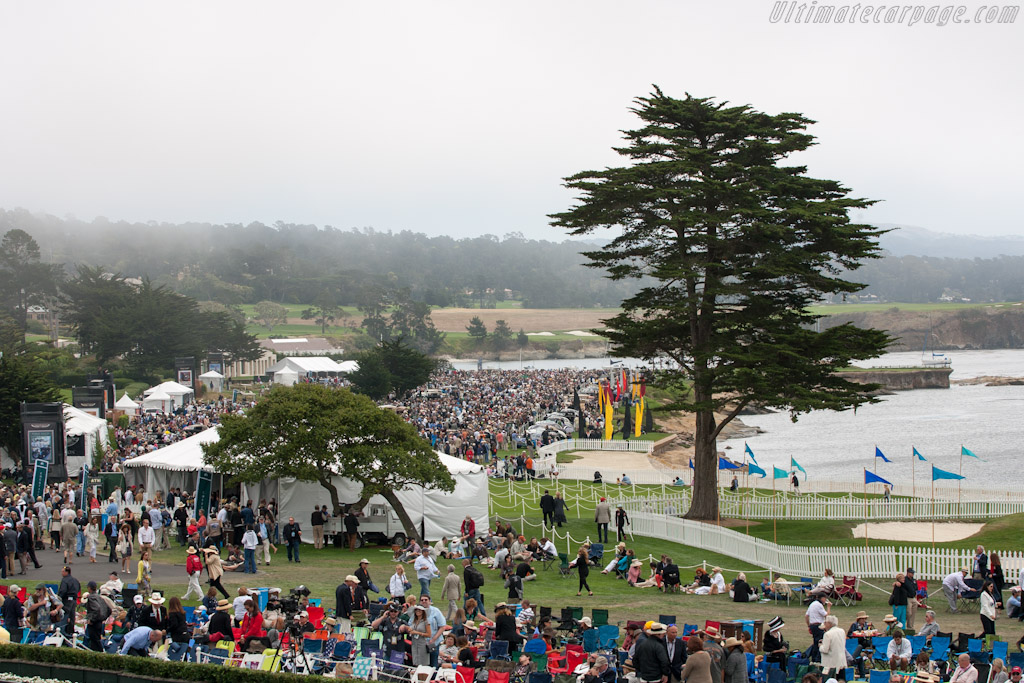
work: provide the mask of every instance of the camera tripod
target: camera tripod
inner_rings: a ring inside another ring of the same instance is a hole
[[[274,654],[275,659],[280,658],[282,663],[281,670],[295,673],[300,660],[304,666],[307,674],[312,673],[312,667],[304,650],[303,635],[301,631],[289,627],[286,631],[289,637],[288,649],[282,656],[281,651],[281,640],[279,639],[277,648]]]

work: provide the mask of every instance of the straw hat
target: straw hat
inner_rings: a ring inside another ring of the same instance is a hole
[[[474,630],[478,630],[478,626],[476,624],[473,620],[467,620],[463,625],[463,629]]]
[[[707,626],[703,631],[704,634],[711,638],[717,639],[719,636],[719,629],[714,626]]]
[[[346,582],[359,583],[359,579],[353,575],[347,575],[344,580]]]
[[[194,555],[198,553],[197,549],[193,546],[189,546],[187,550],[187,554],[192,555]]]
[[[855,618],[859,620],[860,619],[865,619],[869,618],[867,612],[862,610],[858,612]]]
[[[883,621],[886,623],[894,623],[898,621],[896,617],[892,614],[888,614],[884,617]]]
[[[727,637],[723,645],[725,649],[730,649],[730,648],[743,645],[742,641],[741,641],[734,637]]]
[[[588,627],[592,627],[592,621],[590,617],[582,617],[579,621],[580,624],[584,624]]]
[[[665,625],[659,622],[655,622],[647,629],[647,633],[651,635],[657,635],[666,633],[667,629]]]
[[[216,611],[227,611],[232,609],[232,603],[225,599],[218,600]]]
[[[364,558],[360,560],[359,564],[370,564],[370,562],[368,559]]]
[[[629,565],[632,567],[641,567],[643,566],[643,562],[639,560],[635,560]]]
[[[161,605],[166,601],[159,592],[155,592],[149,597],[149,602],[154,605]]]
[[[326,626],[334,626],[338,623],[336,619],[332,617],[328,617],[324,622]]]

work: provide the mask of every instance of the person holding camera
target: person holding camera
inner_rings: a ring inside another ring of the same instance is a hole
[[[820,661],[819,647],[824,634],[824,630],[823,626],[825,619],[830,613],[832,604],[825,596],[825,594],[817,594],[812,597],[811,602],[805,614],[805,620],[809,632],[812,637],[812,645],[809,654],[810,661]]]

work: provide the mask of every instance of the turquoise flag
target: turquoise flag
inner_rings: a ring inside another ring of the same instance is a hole
[[[968,448],[961,446],[961,455],[975,458],[981,460],[981,459]]]
[[[747,454],[756,465],[757,461],[755,456],[753,452],[749,446],[745,442],[745,450],[746,456]]]
[[[766,478],[766,473],[763,469],[756,465],[752,464],[748,464],[748,474],[758,474],[762,478]]]
[[[774,467],[773,478],[775,479],[782,478],[784,479],[788,478],[788,473],[784,470],[776,466]]]
[[[798,470],[804,474],[806,480],[807,474],[805,469],[794,460],[791,455],[791,469],[795,469]]]
[[[965,477],[961,475],[936,468],[933,464],[932,469],[932,481],[943,480],[941,479],[960,480],[965,479]]]
[[[916,448],[917,447],[913,447],[913,455],[920,461],[926,461],[926,457],[925,459]]]

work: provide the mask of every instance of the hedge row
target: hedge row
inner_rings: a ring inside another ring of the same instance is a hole
[[[76,667],[127,674],[153,679],[166,679],[202,683],[295,683],[294,675],[250,670],[220,665],[172,662],[152,658],[114,655],[71,648],[5,644],[0,644],[0,661],[17,660],[34,663]]]

